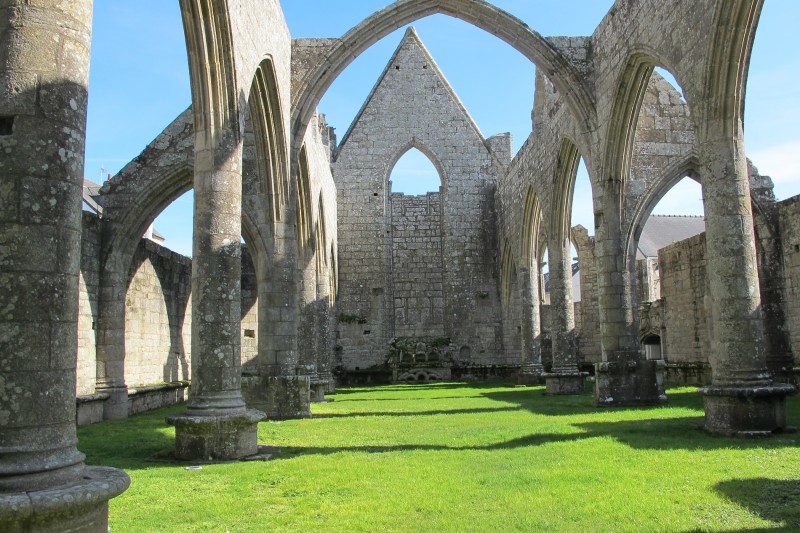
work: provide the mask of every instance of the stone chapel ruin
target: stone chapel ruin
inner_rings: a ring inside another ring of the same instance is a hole
[[[0,531],[106,531],[108,501],[126,490],[130,479],[119,469],[86,466],[76,444],[76,423],[113,419],[188,399],[185,412],[169,419],[176,429],[175,455],[181,459],[237,459],[256,453],[259,420],[310,417],[310,404],[344,383],[503,378],[544,385],[549,394],[580,394],[590,373],[597,407],[648,405],[666,402],[666,384],[701,385],[707,431],[728,435],[764,435],[787,429],[785,398],[795,390],[800,314],[796,292],[800,282],[800,204],[797,197],[776,203],[771,184],[745,156],[742,115],[749,57],[763,0],[618,0],[591,36],[547,37],[484,0],[398,0],[338,38],[292,39],[277,0],[181,0],[192,87],[192,105],[116,175],[100,186],[83,180],[92,1],[0,2]],[[450,15],[492,33],[537,66],[531,135],[516,155],[509,134],[484,137],[413,29],[409,28],[361,110],[339,142],[316,107],[326,90],[355,57],[388,34],[432,14]],[[191,188],[195,195],[193,257],[187,259],[144,236],[162,208]],[[660,230],[646,229],[652,208],[669,188],[687,175],[703,185],[706,221],[657,220]],[[429,157],[442,180],[440,190],[417,196],[394,192],[389,177],[397,160],[412,147]],[[581,157],[593,184],[594,235],[570,222],[573,186]],[[647,236],[697,223],[688,238],[642,254]],[[658,65],[680,79],[683,96],[653,70]],[[579,270],[581,299],[573,302],[573,277]],[[547,281],[541,267],[547,249]]]

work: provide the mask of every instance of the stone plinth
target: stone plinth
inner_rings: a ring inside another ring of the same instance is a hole
[[[767,386],[750,387],[707,386],[699,389],[704,398],[705,418],[704,428],[709,432],[727,435],[750,436],[766,435],[787,430],[786,396],[795,392],[795,387],[787,384],[772,384]]]
[[[311,418],[310,403],[311,381],[309,376],[305,375],[295,376],[250,376],[242,379],[242,392],[248,406],[265,412],[269,420],[277,420]]]
[[[551,395],[575,395],[582,394],[584,390],[584,381],[586,374],[581,372],[573,373],[547,373],[543,374],[546,387],[546,394]]]
[[[529,386],[536,385],[541,385],[545,383],[543,369],[541,365],[529,364],[531,365],[526,364],[521,367],[519,372],[517,381],[519,385],[525,385]]]
[[[24,492],[0,492],[0,531],[11,533],[35,532],[40,533],[59,533],[67,531],[94,533],[108,532],[108,501],[124,492],[130,484],[130,479],[126,473],[117,469],[101,467],[86,467],[78,480],[63,485]]]
[[[167,418],[167,422],[176,427],[176,438],[175,455],[180,460],[233,460],[256,454],[258,450],[257,431],[257,423],[267,418],[263,412],[253,409],[248,409],[243,413],[239,414],[211,416],[203,415],[196,416],[184,414]]]
[[[326,401],[325,394],[328,388],[328,384],[327,380],[316,378],[311,380],[310,385],[310,401],[317,403]]]
[[[625,406],[656,405],[666,402],[667,398],[664,392],[663,375],[663,368],[664,362],[659,360],[632,359],[613,362],[607,361],[595,364],[595,405],[600,406]]]

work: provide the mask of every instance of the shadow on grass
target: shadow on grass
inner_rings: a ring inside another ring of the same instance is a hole
[[[393,401],[413,401],[417,400],[424,401],[428,401],[451,400],[456,399],[479,398],[482,396],[474,395],[465,395],[461,396],[452,396],[430,397],[413,397],[401,396],[390,398],[380,398],[342,399],[334,397],[334,401],[338,403],[361,402]]]
[[[778,480],[763,478],[755,479],[734,479],[718,483],[714,486],[714,490],[731,501],[749,510],[763,519],[775,523],[777,528],[766,529],[762,531],[800,531],[800,480]]]
[[[694,391],[683,390],[675,392],[669,391],[667,404],[654,406],[623,407],[598,407],[594,405],[593,383],[587,383],[584,393],[579,395],[546,395],[543,388],[517,388],[500,391],[493,391],[481,393],[485,397],[494,401],[515,404],[535,414],[549,416],[569,416],[589,414],[600,414],[608,412],[643,411],[668,407],[673,407],[693,409],[702,414],[703,408],[702,398]]]
[[[433,445],[429,444],[375,445],[344,447],[283,447],[275,459],[288,459],[300,455],[324,455],[349,452],[384,453],[411,451],[483,451],[506,450],[540,446],[558,443],[575,442],[595,438],[611,438],[634,449],[659,451],[679,449],[694,451],[702,450],[733,449],[743,450],[769,448],[798,447],[795,438],[748,439],[732,438],[710,435],[698,429],[692,429],[703,419],[691,417],[676,418],[573,424],[573,429],[580,430],[570,433],[535,433],[504,441],[484,445],[464,446]]]
[[[179,404],[171,407],[137,415],[121,420],[106,421],[78,428],[78,449],[86,455],[86,464],[108,466],[130,470],[150,468],[156,466],[181,465],[170,456],[175,447],[174,428],[165,422],[165,417],[185,411],[185,404]]]
[[[496,408],[484,408],[462,409],[415,411],[372,412],[327,413],[323,414],[314,414],[312,418],[340,418],[363,417],[397,417],[420,416],[450,415],[469,414],[482,414],[496,412],[510,412],[523,410],[521,407],[500,407]]]
[[[508,385],[504,382],[494,382],[445,382],[431,383],[379,385],[368,387],[347,387],[337,388],[334,394],[337,395],[383,391],[402,391],[404,392],[416,390],[436,390],[459,389],[466,387],[473,389],[486,388],[490,388]]]

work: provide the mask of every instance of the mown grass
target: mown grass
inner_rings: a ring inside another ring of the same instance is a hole
[[[800,531],[800,436],[791,433],[764,439],[740,439],[711,436],[697,429],[702,420],[702,400],[693,389],[671,389],[666,407],[630,409],[596,409],[589,393],[575,397],[547,397],[540,388],[479,384],[444,383],[341,389],[331,403],[313,405],[314,419],[260,423],[259,442],[281,448],[270,461],[204,465],[201,470],[186,471],[185,464],[169,461],[175,431],[164,423],[165,415],[181,411],[181,407],[79,429],[80,446],[90,464],[123,467],[132,477],[131,489],[110,503],[110,524],[113,532],[374,531],[743,531],[770,530]],[[789,398],[790,420],[800,423],[800,400]]]

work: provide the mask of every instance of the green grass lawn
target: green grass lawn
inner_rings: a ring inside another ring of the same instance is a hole
[[[186,464],[169,460],[175,430],[163,422],[166,415],[182,411],[182,406],[120,421],[106,422],[79,429],[80,449],[87,454],[87,464],[123,467],[133,479],[129,490],[110,502],[110,524],[112,532],[370,531],[478,532],[483,531],[800,531],[800,436],[793,433],[762,439],[712,437],[697,429],[702,420],[702,400],[694,389],[670,389],[670,404],[660,408],[594,409],[590,393],[575,397],[547,397],[542,388],[479,384],[443,383],[340,389],[331,403],[313,405],[314,419],[261,423],[258,442],[280,448],[270,461],[204,465],[201,470],[185,470]],[[800,425],[800,397],[789,397],[790,422]]]

